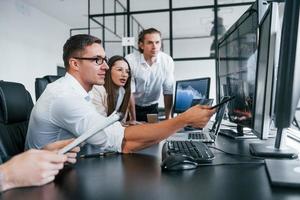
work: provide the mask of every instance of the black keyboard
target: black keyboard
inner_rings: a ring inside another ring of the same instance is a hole
[[[163,160],[167,158],[168,156],[177,155],[182,155],[190,157],[196,162],[199,163],[211,162],[214,158],[215,157],[211,150],[203,143],[202,142],[190,141],[168,141],[164,144],[162,152],[162,158]]]
[[[208,138],[206,135],[199,131],[200,132],[196,131],[198,132],[193,132],[188,134],[188,139],[198,139],[207,140]]]

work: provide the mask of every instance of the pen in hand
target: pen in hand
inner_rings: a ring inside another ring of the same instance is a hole
[[[103,157],[117,154],[117,152],[113,151],[109,151],[107,152],[102,152],[91,154],[81,155],[80,158],[88,158]]]

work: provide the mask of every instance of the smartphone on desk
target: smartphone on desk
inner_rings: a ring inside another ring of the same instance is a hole
[[[232,96],[230,97],[223,97],[222,101],[218,104],[215,105],[210,108],[210,109],[214,109],[219,107],[228,102],[234,99],[236,97]]]

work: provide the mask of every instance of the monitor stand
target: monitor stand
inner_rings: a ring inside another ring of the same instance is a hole
[[[293,159],[298,157],[298,153],[296,150],[286,146],[285,144],[286,134],[287,129],[279,129],[278,127],[275,143],[275,144],[276,145],[265,142],[266,143],[251,143],[249,144],[250,152],[252,155],[261,157],[274,158],[286,158]]]
[[[291,148],[285,146],[286,133],[286,129],[278,129],[275,144],[276,145],[272,146],[267,143],[263,144],[250,144],[250,152],[252,155],[265,157],[278,158],[291,158],[289,159],[266,159],[266,166],[268,174],[270,181],[273,186],[297,187],[300,187],[300,160],[290,160],[298,157],[298,152]]]
[[[294,149],[287,147],[283,147],[279,148],[279,149],[274,147],[274,144],[261,144],[251,143],[249,144],[250,152],[251,154],[255,156],[271,158],[287,158],[292,159],[297,158],[297,154],[299,154]]]
[[[300,161],[298,160],[271,160],[267,159],[266,162],[266,166],[269,178],[272,185],[277,186],[296,187],[300,188]]]
[[[248,133],[244,133],[243,126],[237,125],[236,130],[237,131],[230,129],[220,129],[219,134],[235,139],[250,139],[257,138],[252,132]]]

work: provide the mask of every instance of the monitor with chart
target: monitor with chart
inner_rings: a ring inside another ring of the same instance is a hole
[[[199,78],[195,79],[183,80],[176,81],[175,95],[174,108],[174,113],[180,113],[184,112],[198,101],[201,102],[202,99],[208,99],[209,97],[210,83],[210,79],[211,78],[208,77],[204,78]]]

